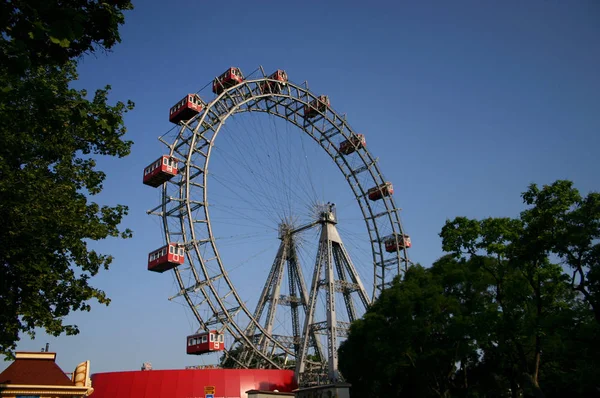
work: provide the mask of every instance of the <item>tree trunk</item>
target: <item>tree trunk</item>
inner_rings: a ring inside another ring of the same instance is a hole
[[[531,390],[531,391],[535,397],[536,398],[545,398],[545,395],[541,389],[537,381],[533,376],[532,374],[527,373],[522,376],[525,385],[528,386]]]
[[[510,380],[511,388],[511,397],[514,398],[518,398],[519,388],[515,378],[514,375],[511,374]]]
[[[589,292],[586,291],[587,294],[584,295],[586,298],[589,305],[591,306],[597,323],[600,324],[600,307],[599,303],[595,303],[591,297],[590,298]],[[585,288],[581,290],[585,290]]]
[[[572,279],[572,287],[575,291],[579,291],[583,294],[586,301],[592,308],[595,318],[596,322],[600,324],[600,302],[595,302],[588,290],[586,289],[588,282],[585,277],[581,263],[581,256],[579,256],[579,260],[577,266],[573,265],[575,269]],[[575,286],[575,280],[577,273],[580,277],[579,283]]]
[[[540,323],[540,319],[542,316],[542,302],[541,283],[540,278],[538,272],[537,277],[536,296],[537,300],[537,310],[536,329],[535,348],[534,371],[533,379],[539,389],[538,379],[539,381],[539,374],[541,351],[541,338],[539,328]]]

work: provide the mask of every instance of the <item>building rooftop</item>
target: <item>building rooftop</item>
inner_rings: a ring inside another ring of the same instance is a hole
[[[71,380],[60,368],[55,362],[56,353],[46,352],[17,352],[15,361],[4,370],[0,375],[0,384],[27,385],[43,385],[66,386],[75,386]]]

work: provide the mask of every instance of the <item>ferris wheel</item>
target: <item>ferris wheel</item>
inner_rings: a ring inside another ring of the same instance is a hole
[[[292,83],[284,70],[278,70],[267,76],[261,68],[245,77],[239,68],[231,67],[212,81],[212,101],[203,93],[188,94],[170,109],[169,120],[177,126],[159,139],[167,148],[164,155],[144,169],[144,184],[160,189],[159,205],[147,212],[160,217],[166,245],[149,253],[148,269],[157,272],[173,271],[176,292],[170,300],[180,300],[188,306],[198,327],[185,341],[188,355],[223,351],[231,367],[294,368],[301,384],[313,383],[318,379],[336,382],[341,376],[337,369],[337,347],[346,334],[350,323],[362,315],[372,300],[409,265],[407,250],[412,244],[403,230],[392,183],[384,178],[376,158],[368,151],[365,136],[352,130],[345,117],[334,111],[327,96],[313,94],[306,86]],[[346,225],[353,225],[355,230],[346,230]]]

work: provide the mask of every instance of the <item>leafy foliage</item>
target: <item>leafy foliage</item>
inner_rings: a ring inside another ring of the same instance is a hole
[[[82,55],[100,50],[108,50],[121,40],[118,28],[124,21],[123,11],[134,8],[129,0],[114,0],[107,2],[92,0],[71,0],[67,1],[47,0],[12,0],[0,2],[0,63],[10,74],[19,75],[39,67],[54,66],[61,66]]]
[[[593,318],[597,308],[597,258],[592,257],[597,247],[599,218],[597,193],[592,193],[583,199],[568,181],[558,181],[541,189],[533,184],[522,196],[529,207],[517,218],[490,218],[476,221],[461,216],[447,222],[441,232],[443,248],[448,253],[429,268],[414,266],[376,301],[362,319],[351,325],[349,337],[340,348],[340,370],[353,386],[353,396],[519,397],[523,396],[550,397],[568,396],[590,397],[599,395],[600,349],[595,341],[600,335],[600,324]],[[575,270],[575,275],[568,274],[568,266]],[[552,262],[562,258],[564,265]]]
[[[123,120],[124,113],[133,108],[133,102],[108,104],[109,86],[99,90],[88,100],[86,90],[74,90],[68,86],[77,78],[75,61],[70,59],[99,48],[108,49],[120,40],[117,26],[124,21],[121,10],[132,8],[128,1],[117,1],[110,4],[79,0],[65,2],[53,1],[11,1],[0,5],[3,34],[0,39],[0,215],[3,226],[0,233],[0,300],[4,306],[0,314],[0,351],[10,357],[22,332],[33,334],[35,327],[42,327],[51,335],[79,333],[76,325],[63,325],[63,318],[74,310],[90,310],[89,299],[95,299],[106,305],[109,301],[104,292],[89,285],[89,279],[111,263],[113,257],[88,249],[88,242],[109,237],[130,237],[132,231],[117,228],[123,216],[127,214],[127,206],[104,206],[88,200],[101,192],[105,174],[96,169],[95,155],[104,155],[122,157],[128,155],[132,143],[122,139],[126,131]]]
[[[486,315],[483,298],[487,286],[483,273],[464,260],[458,261],[448,256],[437,261],[429,270],[417,265],[408,269],[403,280],[396,279],[390,289],[385,290],[363,318],[352,324],[349,337],[339,349],[341,371],[352,384],[353,396],[393,397],[414,396],[450,396],[453,391],[463,389],[469,382],[463,370],[478,360],[477,343],[483,330],[477,322]]]
[[[529,235],[529,239],[534,240],[536,245],[561,259],[564,265],[568,266],[572,271],[571,280],[572,287],[581,294],[593,310],[596,319],[600,324],[600,193],[593,192],[583,197],[570,181],[559,180],[552,184],[541,189],[533,183],[523,195],[525,203],[534,207],[523,212],[521,218],[525,221]]]
[[[248,355],[252,356],[248,368],[271,368],[272,365],[247,349],[242,343],[238,343],[222,354],[219,361],[219,365],[221,368],[230,369],[242,368],[241,363],[247,363],[242,359]],[[296,366],[296,362],[294,360],[290,360],[285,356],[280,355],[271,358],[281,369],[292,369]]]

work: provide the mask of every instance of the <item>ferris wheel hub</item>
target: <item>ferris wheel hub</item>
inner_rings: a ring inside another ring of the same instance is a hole
[[[329,202],[325,204],[320,204],[316,206],[318,214],[318,222],[322,224],[323,223],[328,223],[337,224],[337,216],[335,207],[334,203]]]

